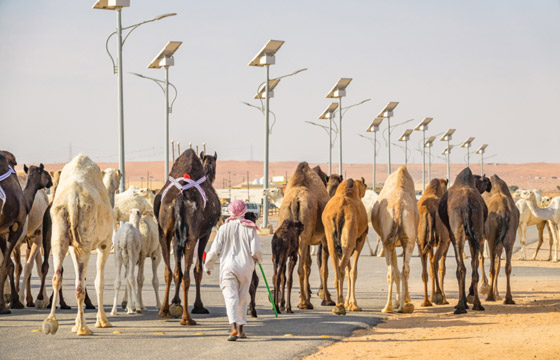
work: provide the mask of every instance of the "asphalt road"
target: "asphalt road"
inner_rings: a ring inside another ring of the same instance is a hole
[[[198,359],[292,359],[311,353],[317,348],[350,335],[356,329],[374,326],[386,317],[380,312],[386,301],[386,263],[384,258],[370,257],[366,247],[360,259],[357,287],[357,301],[364,311],[349,313],[345,316],[337,316],[331,313],[331,307],[321,307],[319,299],[314,293],[312,300],[315,310],[297,310],[299,284],[295,281],[292,297],[295,314],[282,314],[276,319],[267,298],[267,293],[262,278],[257,295],[258,319],[250,318],[246,329],[248,338],[234,343],[225,341],[229,332],[223,297],[219,288],[217,271],[203,279],[202,295],[204,304],[210,311],[210,315],[192,315],[199,325],[190,327],[181,326],[178,319],[158,319],[151,281],[151,266],[147,265],[145,273],[144,298],[148,310],[141,314],[128,315],[121,309],[118,316],[109,316],[114,293],[113,284],[115,273],[112,255],[106,266],[104,306],[113,328],[100,329],[94,328],[96,311],[86,310],[86,320],[95,335],[87,337],[78,337],[70,331],[76,316],[73,267],[69,256],[65,260],[65,276],[63,289],[67,302],[73,306],[73,310],[57,310],[57,317],[60,326],[57,335],[45,335],[38,330],[49,311],[33,309],[12,310],[12,314],[0,316],[0,359],[97,359],[104,358],[133,359],[193,358]],[[413,303],[418,307],[423,297],[423,287],[420,275],[421,267],[419,258],[415,255],[411,260],[410,289]],[[560,269],[545,269],[534,267],[513,268],[513,294],[515,300],[515,277],[555,276],[560,278]],[[450,249],[445,287],[448,298],[452,304],[457,300],[457,282],[455,276],[455,262]],[[270,235],[261,238],[265,255],[263,267],[270,282],[272,276],[270,249]],[[94,300],[95,259],[91,259],[88,271],[88,291]],[[314,258],[311,282],[315,294],[320,281]],[[158,270],[160,281],[160,295],[164,292],[163,265]],[[37,294],[40,280],[34,275],[32,281],[33,294]],[[536,232],[531,228],[527,239],[536,240]],[[505,274],[501,270],[500,289],[505,286]],[[370,242],[375,245],[373,230],[370,228]],[[192,304],[194,290],[192,286],[188,297]],[[330,284],[330,290],[334,297],[335,291]],[[329,283],[333,283],[332,268]]]

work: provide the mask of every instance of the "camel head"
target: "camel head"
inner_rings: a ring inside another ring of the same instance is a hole
[[[473,175],[475,182],[475,186],[481,194],[485,192],[490,192],[492,188],[492,184],[491,180],[484,175],[480,176],[481,175]]]
[[[202,162],[205,175],[212,185],[214,181],[216,173],[217,153],[215,151],[214,155],[207,155],[204,151],[200,153],[200,158]]]
[[[320,166],[316,166],[311,170],[315,171],[320,178],[324,184],[326,187],[329,179],[329,176],[321,170]]]
[[[334,196],[338,187],[343,180],[342,175],[333,174],[328,177],[328,178],[326,186],[330,197]]]
[[[129,222],[134,225],[132,226],[138,227],[139,222],[142,215],[142,211],[136,208],[134,208],[129,211]]]
[[[264,189],[263,192],[263,196],[267,196],[268,198],[272,200],[276,200],[281,199],[283,195],[282,188],[270,188],[268,189]]]
[[[363,177],[361,177],[360,180],[356,180],[354,183],[358,190],[358,194],[360,198],[363,198],[367,189],[367,186]]]
[[[549,206],[551,202],[552,198],[549,196],[543,196],[539,205],[541,206],[539,207],[545,208]]]
[[[106,169],[102,171],[103,178],[103,182],[105,186],[109,193],[113,193],[118,189],[122,175],[120,170],[111,168]]]
[[[282,227],[282,232],[286,233],[292,230],[295,232],[294,235],[299,237],[299,235],[303,232],[304,228],[304,224],[298,220],[296,220],[286,219],[281,226],[277,231],[281,229]]]
[[[36,185],[38,189],[49,188],[53,185],[52,179],[48,171],[44,170],[44,165],[41,163],[39,167],[35,166],[30,166],[29,168],[24,163],[24,172],[28,175],[27,182],[32,183]]]
[[[11,152],[3,150],[0,150],[0,155],[2,155],[4,156],[7,163],[9,165],[13,168],[17,165],[17,162],[15,157]]]

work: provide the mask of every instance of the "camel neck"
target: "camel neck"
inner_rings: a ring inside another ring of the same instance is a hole
[[[551,209],[547,208],[540,208],[537,204],[536,200],[534,196],[531,197],[527,199],[526,200],[527,204],[533,215],[544,220],[548,220],[551,219],[554,214],[554,213]]]
[[[28,180],[25,188],[23,192],[23,197],[26,210],[27,215],[31,210],[34,200],[36,194],[39,189],[37,185],[33,182],[31,178],[28,178]]]

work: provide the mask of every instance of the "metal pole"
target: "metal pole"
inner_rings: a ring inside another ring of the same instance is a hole
[[[373,171],[373,184],[372,188],[375,193],[376,177],[376,137],[377,131],[374,131],[374,152]]]
[[[329,175],[333,174],[332,173],[332,113],[329,114],[331,114],[329,117]]]
[[[429,151],[428,168],[428,178],[431,182],[432,177],[431,176],[431,146],[429,147]]]
[[[423,158],[422,167],[422,181],[423,193],[425,190],[425,181],[426,183],[425,174],[425,130],[422,131],[423,135],[423,147],[422,154]]]
[[[263,187],[266,193],[268,189],[269,181],[269,65],[265,65],[266,69],[266,73],[265,92],[266,96],[265,107],[266,105],[265,114],[265,148],[264,171],[264,182]],[[267,228],[268,224],[268,198],[266,195],[263,199],[263,227]]]
[[[166,182],[169,175],[169,95],[168,97],[169,92],[168,71],[168,66],[165,66],[165,109],[166,109],[165,113],[166,117],[165,130],[166,131],[165,138],[165,165],[164,183]]]
[[[391,130],[390,121],[390,117],[387,117],[388,123],[388,175],[392,174],[391,173],[391,151],[390,153],[391,145],[390,138]]]
[[[408,141],[405,141],[405,167],[407,167],[407,150],[408,152],[407,148],[407,145]]]
[[[467,146],[467,167],[470,167],[470,146],[471,145]]]
[[[121,12],[121,8],[116,8],[117,18],[117,55],[118,91],[118,109],[119,131],[118,129],[119,137],[119,169],[121,174],[120,187],[119,185],[120,192],[124,192],[125,188],[125,164],[124,141],[124,122],[123,99],[123,79],[122,56],[122,35]]]
[[[339,97],[339,148],[339,174],[342,175],[343,173],[343,165],[342,144],[342,97]]]
[[[447,148],[447,172],[448,186],[450,183],[450,151],[449,146],[450,140],[447,140],[448,147]]]
[[[484,167],[484,161],[483,156],[484,158],[484,152],[481,152],[481,176],[485,175],[484,174],[483,165]]]

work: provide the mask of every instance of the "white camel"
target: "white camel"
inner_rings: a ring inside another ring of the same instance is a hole
[[[103,171],[103,183],[109,194],[109,196],[111,207],[114,207],[115,197],[115,193],[119,186],[122,175],[120,171],[112,168],[108,168]]]
[[[538,241],[537,250],[533,259],[534,260],[538,251],[538,250],[543,242],[543,235],[544,227],[547,225],[551,244],[554,238],[553,232],[551,226],[544,219],[537,216],[532,212],[526,198],[532,193],[535,197],[535,202],[540,195],[542,202],[542,195],[538,190],[534,192],[526,190],[516,191],[517,196],[523,196],[519,199],[515,203],[520,213],[520,217],[518,231],[521,247],[521,253],[519,259],[525,261],[527,257],[526,252],[526,243],[527,245],[526,236],[528,226],[536,225],[538,230]]]
[[[127,221],[129,217],[130,211],[135,208],[140,210],[142,213],[154,211],[150,202],[144,197],[139,194],[137,190],[133,189],[129,189],[122,193],[115,195],[114,200],[114,213],[115,221]]]
[[[83,305],[85,297],[85,278],[90,257],[91,251],[97,248],[97,272],[95,282],[98,307],[96,327],[111,327],[104,310],[103,302],[104,282],[104,268],[111,249],[111,238],[114,220],[111,204],[107,193],[108,189],[104,186],[102,173],[98,165],[85,155],[79,154],[69,163],[64,166],[51,210],[52,224],[52,249],[54,264],[54,273],[52,281],[54,291],[51,311],[48,317],[43,321],[43,332],[47,334],[55,334],[58,329],[58,323],[55,317],[56,305],[58,301],[59,291],[62,285],[62,264],[68,249],[74,264],[76,275],[76,293],[78,313],[75,326],[71,330],[79,335],[91,335],[92,331],[87,327],[84,315]]]
[[[138,265],[142,243],[139,227],[141,211],[137,209],[130,209],[129,221],[121,225],[114,237],[114,248],[116,271],[117,269],[114,285],[115,293],[111,315],[117,315],[117,307],[118,295],[121,284],[121,270],[124,264],[125,271],[124,276],[126,280],[127,310],[128,315],[136,312],[141,313],[140,304],[138,297],[138,287],[135,275],[135,266]]]
[[[549,256],[548,260],[552,260],[554,262],[558,262],[558,249],[559,237],[558,226],[560,223],[560,197],[553,198],[549,206],[545,208],[539,208],[537,200],[537,194],[533,190],[525,200],[533,216],[547,221],[548,226],[552,231],[552,235],[550,245]],[[539,242],[534,258],[534,260],[540,247],[540,243]],[[552,250],[554,244],[554,257],[552,258]]]
[[[280,208],[284,196],[283,193],[282,188],[272,188],[263,190],[263,197],[265,196],[278,208]]]

